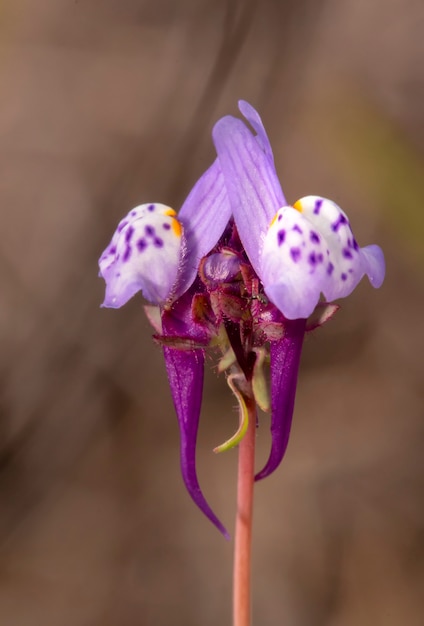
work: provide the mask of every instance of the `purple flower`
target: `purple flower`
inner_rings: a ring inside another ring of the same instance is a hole
[[[195,463],[196,441],[201,406],[205,349],[217,348],[221,351],[220,371],[228,370],[228,382],[240,404],[242,419],[238,432],[217,450],[227,449],[238,442],[245,431],[243,412],[245,381],[262,409],[271,411],[271,448],[268,460],[255,479],[264,478],[276,469],[284,456],[290,431],[301,351],[305,332],[323,324],[339,308],[327,302],[349,295],[366,273],[375,288],[382,284],[385,271],[383,253],[378,246],[358,247],[346,215],[334,202],[317,196],[306,196],[289,207],[284,197],[275,169],[271,146],[258,113],[248,103],[241,101],[240,110],[255,132],[239,119],[227,115],[214,126],[213,136],[218,158],[197,182],[177,216],[173,210],[161,204],[145,204],[135,208],[119,224],[110,244],[99,260],[100,274],[106,281],[106,294],[103,306],[120,307],[139,291],[159,309],[145,307],[164,350],[166,366],[181,435],[181,466],[184,482],[193,500],[226,537],[226,531],[205,500],[198,483]],[[270,357],[270,401],[267,394],[263,370],[266,354]]]
[[[349,295],[366,273],[374,287],[379,287],[383,282],[385,270],[383,253],[379,247],[374,245],[360,249],[352,233],[347,216],[334,202],[315,196],[308,196],[288,207],[275,170],[272,149],[258,113],[247,102],[241,101],[238,106],[256,132],[256,137],[241,120],[230,116],[223,117],[214,127],[213,136],[232,211],[243,246],[255,271],[261,280],[266,294],[287,319],[307,318],[313,311],[322,293],[327,301]]]
[[[225,189],[224,180],[216,160],[198,181],[184,203],[177,217],[175,211],[169,207],[158,203],[143,204],[132,209],[124,219],[119,223],[110,243],[99,259],[100,276],[106,280],[106,291],[103,307],[119,308],[141,290],[145,298],[154,304],[163,305],[175,300],[189,288],[195,279],[201,259],[215,246],[231,216],[231,211]]]

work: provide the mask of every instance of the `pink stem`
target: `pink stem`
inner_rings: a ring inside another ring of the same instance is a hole
[[[249,418],[249,422],[247,431],[239,445],[237,505],[235,532],[234,564],[233,573],[233,626],[250,626],[251,622],[251,551],[253,503],[254,469],[256,427],[256,409],[254,400],[246,399]]]

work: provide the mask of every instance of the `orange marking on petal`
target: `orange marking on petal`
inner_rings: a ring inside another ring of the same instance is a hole
[[[171,223],[172,229],[175,235],[179,238],[181,237],[182,233],[182,226],[180,222],[176,219],[175,218],[171,220]]]
[[[300,199],[293,204],[293,208],[301,213],[303,212],[303,208]]]
[[[171,209],[173,208],[168,208],[170,209],[165,210],[164,214],[168,216],[175,216],[176,214],[175,210]]]

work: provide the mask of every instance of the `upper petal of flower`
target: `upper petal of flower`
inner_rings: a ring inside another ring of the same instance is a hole
[[[106,292],[103,306],[115,308],[121,307],[141,289],[146,299],[156,304],[163,303],[168,297],[176,280],[182,246],[182,228],[174,210],[162,204],[152,203],[137,206],[120,222],[111,242],[99,259],[100,276],[106,280]]]
[[[213,130],[213,137],[233,214],[241,240],[248,256],[256,272],[258,272],[262,239],[276,210],[286,203],[273,163],[271,148],[260,118],[256,111],[246,103],[241,103],[241,111],[245,113],[259,135],[255,136],[242,121],[231,116],[227,116],[218,121]]]
[[[241,99],[238,104],[241,113],[250,124],[257,134],[256,138],[259,144],[271,163],[274,164],[274,158],[272,148],[263,123],[258,113],[250,103]]]
[[[360,249],[351,230],[347,216],[334,202],[317,196],[308,196],[296,202],[293,207],[284,207],[278,210],[268,230],[263,247],[259,274],[263,282],[265,291],[270,299],[288,319],[305,318],[312,313],[322,293],[328,301],[349,295],[354,289],[364,275],[368,275],[373,286],[378,287],[383,283],[385,269],[383,253],[378,246],[370,246]]]
[[[174,297],[178,297],[190,287],[194,280],[198,270],[200,261],[216,245],[231,217],[231,207],[226,191],[224,178],[217,158],[212,165],[197,182],[186,199],[177,217],[184,226],[184,246],[183,255]]]

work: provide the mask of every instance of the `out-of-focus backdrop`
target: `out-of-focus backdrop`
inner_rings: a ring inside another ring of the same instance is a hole
[[[222,114],[237,114],[237,99],[245,98],[259,109],[271,138],[282,183],[289,202],[311,193],[331,197],[348,212],[359,242],[382,244],[387,258],[387,281],[375,292],[365,279],[329,325],[309,337],[304,350],[292,436],[285,462],[271,478],[257,485],[254,552],[254,623],[258,626],[399,626],[424,624],[424,463],[423,378],[424,146],[423,3],[413,0],[117,0],[3,0],[0,10],[0,137],[1,275],[0,340],[0,623],[5,626],[216,626],[230,623],[232,548],[202,516],[185,493],[179,473],[177,428],[160,349],[153,345],[139,295],[120,311],[99,309],[104,287],[97,275],[97,258],[107,244],[119,219],[135,204],[157,200],[177,208],[213,157],[211,126]],[[207,379],[198,450],[199,476],[207,498],[229,529],[234,521],[236,450],[217,457],[211,451],[234,431],[238,417],[224,379],[212,370]],[[265,460],[269,444],[267,417],[258,430],[258,465]]]

